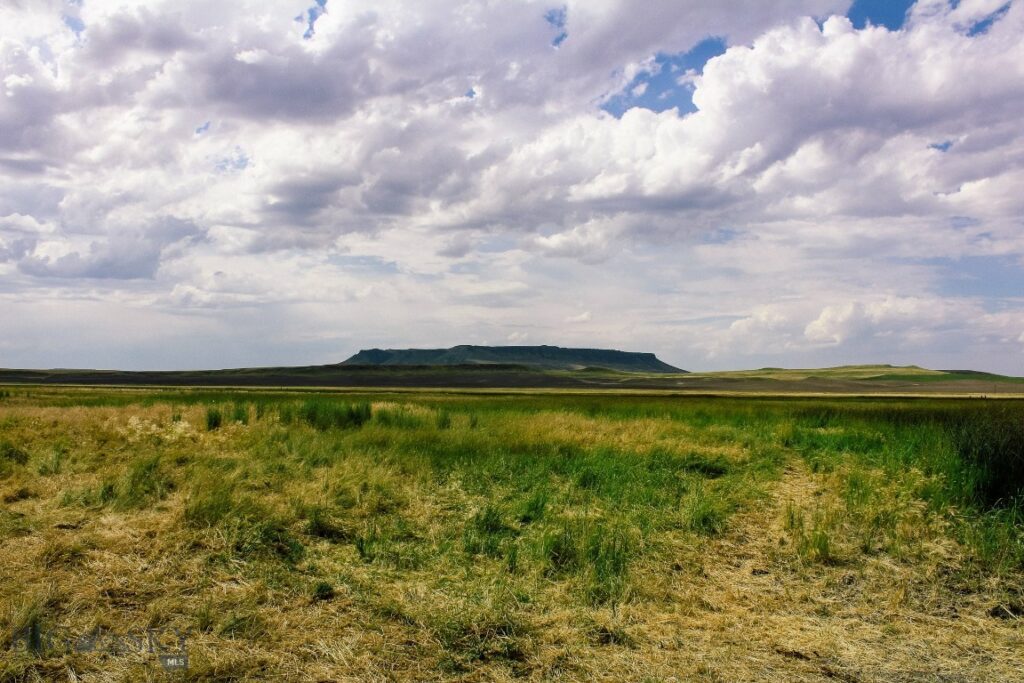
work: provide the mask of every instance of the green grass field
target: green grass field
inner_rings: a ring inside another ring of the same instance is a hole
[[[278,391],[72,389],[22,386],[0,392],[0,680],[220,680],[985,681],[1022,680],[1024,646],[1024,402],[962,399],[754,398],[667,397],[608,394],[410,392],[325,394]],[[149,628],[186,632],[189,670],[166,674],[151,654],[135,650],[82,652],[28,643],[16,634],[127,632]]]

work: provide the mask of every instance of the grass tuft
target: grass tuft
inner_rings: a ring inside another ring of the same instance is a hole
[[[205,416],[205,422],[207,431],[215,431],[221,427],[223,420],[223,415],[220,409],[216,407],[208,407]]]
[[[231,639],[241,638],[248,640],[258,640],[267,635],[269,627],[267,623],[259,614],[250,611],[231,614],[221,626],[218,632],[220,636]]]
[[[305,531],[308,535],[336,542],[350,541],[353,536],[351,531],[340,524],[331,516],[329,510],[321,506],[312,506],[305,514],[306,520]]]
[[[371,419],[372,413],[370,404],[366,402],[351,404],[342,403],[327,399],[318,398],[305,401],[299,408],[299,417],[306,423],[316,429],[323,431],[334,428],[342,429],[359,427]]]
[[[521,510],[518,516],[518,521],[524,524],[530,524],[539,521],[543,519],[546,511],[549,499],[549,495],[546,489],[538,489],[523,503]]]
[[[141,508],[163,499],[176,487],[173,480],[162,466],[160,454],[134,460],[128,467],[124,475],[115,487],[113,499],[120,508]]]
[[[729,504],[722,495],[711,489],[702,483],[697,483],[683,499],[681,509],[682,527],[701,535],[712,536],[720,534],[726,529],[729,512]]]
[[[815,510],[809,523],[806,520],[804,511],[791,502],[786,505],[785,516],[785,527],[790,533],[799,556],[806,562],[826,564],[835,564],[839,561],[832,538],[832,532],[835,527],[835,523],[830,514],[820,510]]]
[[[629,565],[639,553],[635,540],[625,529],[619,526],[608,528],[598,527],[592,531],[587,540],[586,557],[588,568],[586,595],[589,602],[596,605],[615,604],[622,600],[626,593]]]
[[[29,454],[24,450],[14,445],[8,441],[0,441],[0,459],[12,463],[19,465],[25,465],[29,459]]]
[[[335,591],[333,586],[329,582],[323,581],[319,581],[314,586],[312,593],[312,599],[319,602],[332,600],[335,596]]]
[[[226,535],[232,551],[239,556],[249,558],[272,557],[294,563],[304,555],[304,547],[290,532],[284,521],[265,507],[249,497],[236,495],[229,485],[214,485],[193,489],[184,509],[184,522],[194,529],[218,529]]]
[[[250,415],[250,406],[246,403],[234,403],[232,406],[232,421],[246,425],[249,423]]]
[[[531,655],[533,648],[532,630],[522,618],[515,602],[505,591],[496,594],[475,595],[457,603],[447,610],[437,614],[431,614],[425,622],[445,653],[441,663],[444,668],[454,672],[466,672],[476,665],[497,661],[508,663],[524,662]]]
[[[500,510],[496,507],[489,504],[473,515],[466,527],[463,537],[463,547],[466,553],[473,555],[480,554],[495,557],[499,557],[505,554],[504,547],[508,539],[515,535],[516,531],[506,524]]]

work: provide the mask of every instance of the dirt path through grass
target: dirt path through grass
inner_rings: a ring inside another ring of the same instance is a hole
[[[826,563],[803,560],[795,547],[794,532],[787,528],[787,511],[795,507],[806,511],[837,504],[834,477],[811,472],[804,462],[793,457],[765,503],[735,516],[730,532],[708,543],[706,555],[694,575],[681,576],[674,586],[673,602],[679,606],[677,622],[665,622],[655,640],[676,643],[686,667],[709,681],[837,681],[862,682],[989,681],[998,682],[1024,680],[1024,636],[1019,620],[991,616],[992,603],[973,595],[956,595],[955,586],[942,584],[951,567],[936,555],[924,576],[918,566],[904,566],[882,556],[862,561],[837,559]]]

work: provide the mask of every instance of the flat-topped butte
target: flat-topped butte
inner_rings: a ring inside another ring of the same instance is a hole
[[[567,348],[546,345],[534,346],[491,346],[459,345],[445,349],[372,349],[360,351],[341,364],[346,365],[460,365],[483,364],[513,364],[549,369],[577,370],[596,367],[629,372],[679,373],[685,372],[658,359],[654,354],[590,348]]]

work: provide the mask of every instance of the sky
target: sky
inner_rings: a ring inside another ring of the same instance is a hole
[[[457,344],[555,344],[656,352],[664,361],[692,370],[886,363],[1024,373],[1024,0],[645,0],[373,0],[6,0],[0,4],[0,367],[207,368],[339,362],[361,348],[445,347]]]

